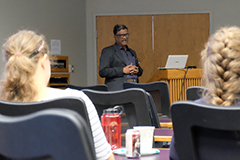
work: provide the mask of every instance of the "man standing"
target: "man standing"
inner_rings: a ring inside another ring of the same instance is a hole
[[[138,77],[142,75],[143,71],[139,64],[140,63],[137,58],[136,52],[127,46],[129,34],[128,32],[128,28],[124,25],[120,24],[115,25],[113,31],[114,34],[115,44],[110,46],[103,49],[101,54],[99,68],[99,75],[103,78],[105,78],[105,83],[108,87],[109,92],[110,91],[119,90],[123,89],[123,83],[126,82],[133,82],[137,83],[138,81]]]

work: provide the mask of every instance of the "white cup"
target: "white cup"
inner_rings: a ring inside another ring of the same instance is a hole
[[[149,153],[151,151],[153,143],[153,135],[155,127],[153,126],[134,126],[133,128],[137,130],[139,130],[140,134],[140,150],[141,154],[145,153]]]

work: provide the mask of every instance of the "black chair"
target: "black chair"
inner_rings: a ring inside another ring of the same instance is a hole
[[[147,95],[149,100],[149,105],[151,114],[151,118],[153,126],[155,126],[155,128],[161,128],[161,125],[160,125],[157,113],[156,107],[153,99],[150,93],[146,92]]]
[[[73,110],[77,112],[84,118],[88,125],[89,124],[90,124],[86,107],[85,103],[81,98],[77,97],[69,97],[71,96],[63,98],[58,98],[52,99],[36,102],[29,102],[23,103],[6,101],[0,100],[0,114],[4,115],[13,116],[17,116],[29,114],[31,113],[45,109],[54,108],[64,108]]]
[[[108,91],[108,89],[107,85],[103,84],[99,84],[90,86],[79,86],[68,84],[64,87],[67,88],[68,88],[80,90],[85,89],[89,89],[101,91]]]
[[[85,103],[81,98],[75,97],[67,97],[63,98],[59,98],[48,100],[41,101],[37,102],[32,102],[22,103],[6,101],[0,100],[0,114],[10,116],[17,116],[29,114],[34,112],[46,109],[53,108],[62,108],[69,109],[75,111],[81,115],[85,120],[87,124],[90,128],[90,125],[91,127],[89,119],[88,114]]]
[[[91,100],[95,106],[97,110],[100,119],[104,109],[111,108],[118,105],[122,105],[124,109],[128,123],[130,128],[133,128],[133,126],[153,126],[153,124],[151,118],[151,114],[149,100],[147,95],[145,91],[144,90],[135,88],[136,89],[131,89],[115,91],[98,91],[86,89],[82,90]]]
[[[92,138],[90,135],[90,130],[85,121],[77,112],[67,109],[47,109],[40,111],[22,116],[11,117],[9,116],[0,115],[0,154],[5,157],[1,157],[1,159],[6,160],[10,159],[25,160],[46,160],[44,159],[51,160],[94,160],[96,159],[94,146]]]
[[[240,124],[240,107],[222,106],[217,106],[204,104],[200,104],[190,101],[179,101],[172,104],[171,109],[175,142],[175,147],[180,160],[211,160],[215,159],[228,160],[238,160],[240,156]]]
[[[193,100],[193,101],[201,98],[202,96],[203,91],[207,89],[206,88],[201,86],[190,86],[192,87],[188,87],[186,91],[186,94],[187,100]]]
[[[170,109],[170,99],[168,86],[166,82],[162,81],[155,81],[157,82],[145,83],[136,83],[126,82],[123,84],[123,88],[125,89],[130,88],[141,88],[150,93],[152,96],[157,109],[158,114],[159,113],[162,113],[162,117],[159,118],[169,118],[171,117],[169,109]]]

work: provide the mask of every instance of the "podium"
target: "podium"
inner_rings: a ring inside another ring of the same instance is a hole
[[[201,82],[202,76],[202,69],[200,68],[196,68],[198,69],[160,69],[147,81],[149,82],[160,81],[164,81],[168,84],[170,97],[170,104],[172,104],[174,102],[179,100],[180,95],[181,93],[181,96],[180,100],[186,100],[186,89],[191,86],[201,86],[202,84],[202,80]],[[186,73],[185,82],[184,81],[184,86],[182,87],[183,82],[185,73]],[[182,91],[182,95],[181,92],[181,90]]]

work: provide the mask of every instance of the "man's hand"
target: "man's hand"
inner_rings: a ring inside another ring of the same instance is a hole
[[[134,74],[137,74],[139,71],[138,67],[134,65],[132,65],[132,62],[131,64],[123,68],[123,73],[128,74],[132,74],[130,75]]]
[[[133,65],[132,66],[132,71],[130,72],[131,76],[133,74],[137,74],[139,71],[138,67]]]

